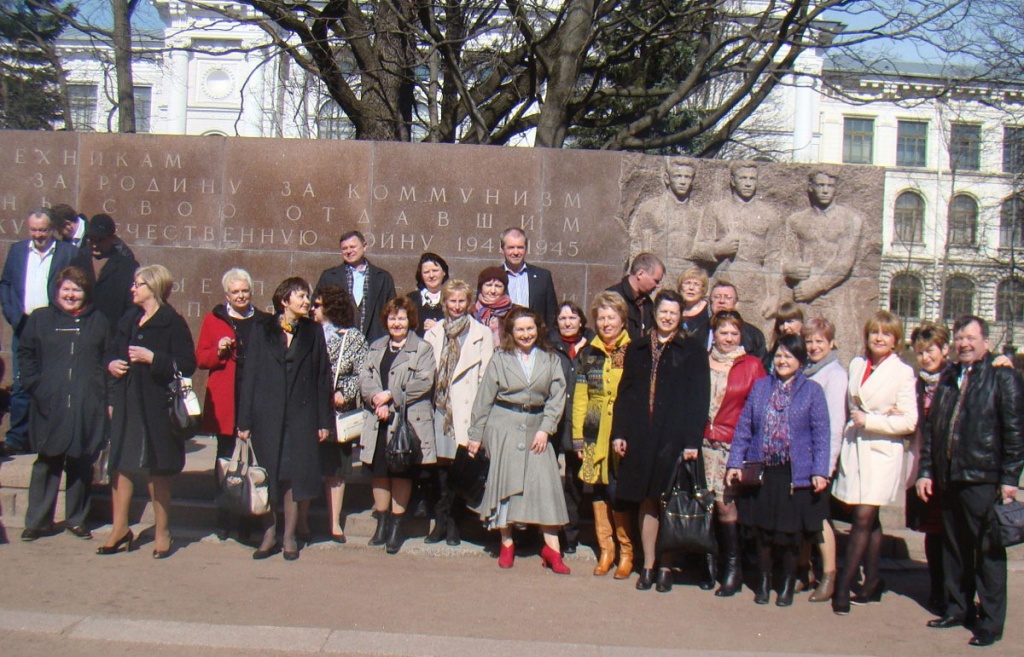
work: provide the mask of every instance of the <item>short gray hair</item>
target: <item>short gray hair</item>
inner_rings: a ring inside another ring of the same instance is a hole
[[[253,282],[251,275],[246,270],[239,268],[231,268],[222,276],[222,286],[226,294],[229,290],[228,289],[231,283],[238,281],[245,282],[252,290]]]

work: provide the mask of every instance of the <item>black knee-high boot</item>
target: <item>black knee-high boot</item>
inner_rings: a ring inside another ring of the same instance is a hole
[[[724,558],[724,573],[721,585],[714,595],[721,597],[729,597],[737,593],[742,587],[742,573],[738,524],[734,522],[721,522],[720,527],[721,544]]]
[[[428,544],[435,544],[445,539],[448,531],[448,522],[452,501],[453,494],[448,485],[448,466],[437,465],[434,469],[430,480],[430,484],[435,501],[434,512],[435,521],[433,527],[424,540]]]

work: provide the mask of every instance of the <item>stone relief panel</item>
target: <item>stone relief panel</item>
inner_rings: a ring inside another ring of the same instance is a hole
[[[756,163],[756,168],[730,170],[730,163],[616,153],[440,145],[241,138],[11,132],[0,132],[0,243],[26,239],[25,218],[31,206],[68,203],[90,216],[103,211],[115,218],[119,233],[144,264],[159,262],[169,267],[177,280],[172,302],[197,332],[203,316],[222,299],[220,277],[228,267],[245,266],[256,278],[255,302],[267,308],[275,285],[288,275],[300,275],[315,283],[322,269],[339,264],[338,237],[356,228],[368,237],[368,258],[391,272],[401,293],[412,290],[417,257],[428,250],[447,258],[454,276],[474,283],[480,268],[501,262],[499,235],[505,227],[522,227],[530,237],[528,261],[552,269],[558,293],[586,306],[594,293],[619,281],[634,254],[650,249],[668,264],[667,286],[691,262],[738,285],[743,315],[770,333],[771,316],[778,304],[791,299],[805,305],[809,314],[824,313],[840,327],[840,343],[847,360],[859,347],[860,324],[877,305],[881,230],[883,170],[867,167],[834,167],[835,180],[812,193],[807,166]],[[0,338],[9,349],[9,327],[2,327]]]

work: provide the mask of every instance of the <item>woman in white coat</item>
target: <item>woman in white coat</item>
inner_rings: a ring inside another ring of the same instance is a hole
[[[426,544],[446,540],[448,545],[459,545],[458,515],[465,502],[457,497],[448,484],[448,470],[459,446],[467,446],[473,405],[481,379],[494,351],[493,337],[490,330],[467,314],[473,303],[473,290],[462,280],[450,280],[443,286],[441,292],[445,318],[426,332],[424,339],[433,349],[436,366],[434,401],[435,444],[437,456],[437,464],[432,482],[435,495],[435,523],[425,540]]]
[[[878,575],[882,533],[879,517],[879,508],[896,500],[902,492],[901,479],[904,456],[904,439],[914,432],[917,422],[916,381],[913,369],[901,361],[896,352],[903,342],[903,329],[899,318],[886,311],[878,311],[864,326],[865,355],[854,358],[849,369],[848,404],[851,416],[845,430],[833,495],[839,500],[853,507],[853,517],[844,566],[833,596],[833,610],[838,614],[849,613],[850,605],[880,601],[885,584]],[[851,585],[862,561],[864,565],[864,589],[851,599]]]
[[[418,475],[417,469],[404,472],[392,472],[387,463],[386,449],[396,430],[396,417],[403,413],[419,441],[418,466],[436,464],[431,396],[435,364],[432,347],[414,333],[418,318],[415,305],[407,297],[396,297],[386,303],[381,313],[381,319],[389,334],[374,342],[359,371],[359,386],[364,407],[373,411],[367,414],[361,436],[361,461],[371,471],[375,513],[377,517],[377,528],[369,543],[373,546],[385,545],[388,554],[397,554],[404,540],[401,524],[411,495],[413,477]]]

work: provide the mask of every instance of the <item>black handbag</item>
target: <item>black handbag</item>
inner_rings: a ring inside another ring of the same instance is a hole
[[[704,554],[717,554],[718,548],[713,525],[713,509],[715,494],[707,488],[702,459],[686,461],[680,454],[669,488],[661,497],[661,510],[657,541],[657,552],[682,552]]]
[[[455,493],[462,496],[471,508],[477,507],[481,504],[488,475],[490,462],[489,456],[485,450],[479,450],[475,456],[470,456],[468,450],[465,446],[459,446],[448,473],[448,484]]]
[[[191,379],[183,376],[175,364],[174,377],[168,385],[168,412],[172,433],[178,440],[184,441],[193,438],[199,431],[201,423],[201,407],[198,397],[193,388]]]
[[[1000,499],[995,505],[996,522],[992,524],[991,538],[995,544],[1005,548],[1024,543],[1024,504],[1016,500],[1004,505]]]
[[[420,460],[420,442],[412,426],[408,421],[407,414],[404,408],[396,410],[394,430],[387,444],[385,457],[388,469],[392,474],[405,474]]]

